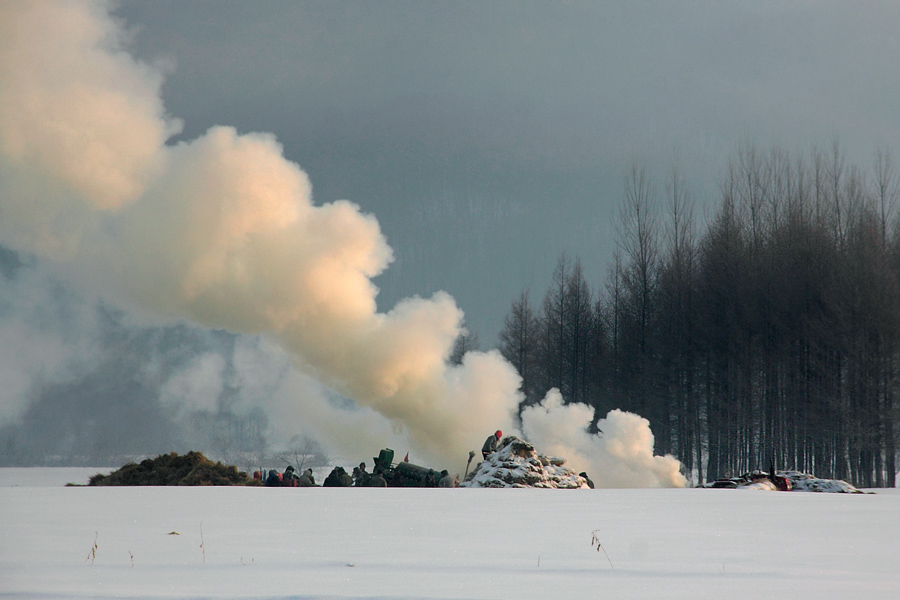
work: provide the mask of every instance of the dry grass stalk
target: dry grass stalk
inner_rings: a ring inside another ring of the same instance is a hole
[[[604,548],[603,548],[598,536],[598,530],[594,530],[592,533],[592,538],[591,545],[599,552],[602,550],[608,561],[611,567],[611,568],[615,569],[608,554]]]
[[[90,551],[85,561],[86,564],[89,560],[92,565],[93,565],[96,557],[96,553],[98,549],[98,532],[95,532],[95,539],[92,546]]]

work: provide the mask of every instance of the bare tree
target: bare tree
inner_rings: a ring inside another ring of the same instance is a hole
[[[316,441],[309,437],[304,435],[295,435],[291,439],[287,447],[280,451],[275,453],[274,458],[285,465],[290,465],[294,466],[297,473],[301,473],[307,468],[326,465],[328,461],[321,447]]]
[[[552,283],[543,300],[540,321],[539,371],[540,379],[537,392],[541,395],[551,388],[557,388],[567,398],[568,391],[565,386],[566,380],[566,348],[568,347],[566,322],[566,297],[570,266],[568,258],[563,254],[558,260],[552,276]]]
[[[845,203],[843,193],[843,179],[845,172],[845,162],[838,137],[833,136],[830,161],[826,166],[826,175],[829,186],[829,198],[831,206],[831,221],[839,244],[843,245],[845,228],[844,221],[846,217]]]
[[[666,246],[661,262],[659,284],[659,322],[656,333],[664,399],[668,399],[668,420],[671,426],[659,433],[664,437],[662,445],[666,451],[675,452],[681,458],[689,477],[696,468],[699,479],[703,478],[702,457],[702,433],[699,398],[696,383],[698,357],[697,353],[696,308],[697,245],[693,214],[693,208],[686,184],[677,167],[673,166],[666,184],[666,209],[668,220],[665,232]]]
[[[685,183],[674,168],[665,185],[666,220],[657,228],[653,187],[644,169],[633,165],[625,184],[618,243],[602,294],[589,312],[591,292],[578,261],[560,257],[538,316],[534,397],[555,385],[567,400],[589,398],[592,404],[634,410],[650,420],[659,451],[676,453],[688,470],[711,479],[775,465],[845,479],[862,486],[895,486],[897,439],[900,429],[900,225],[896,205],[900,195],[900,181],[888,150],[878,150],[871,180],[856,165],[847,165],[835,141],[829,157],[814,150],[812,160],[792,159],[778,148],[764,154],[749,146],[741,147],[720,185],[720,207],[701,234],[695,228]],[[525,293],[514,304],[504,332],[504,353],[523,372],[528,371],[528,336],[533,320]]]
[[[659,255],[655,193],[645,168],[633,162],[629,176],[626,179],[622,210],[619,222],[620,227],[619,244],[629,262],[624,272],[625,286],[637,308],[641,351],[646,353],[648,346],[653,295],[655,290]]]
[[[654,304],[658,281],[659,247],[655,191],[645,168],[634,162],[626,179],[622,208],[619,219],[618,245],[627,261],[622,272],[625,299],[620,326],[624,335],[620,337],[620,350],[626,376],[624,380],[627,387],[623,394],[628,400],[631,409],[635,410],[649,418],[652,425],[656,420],[652,371],[652,329],[655,308]]]
[[[505,319],[504,327],[499,334],[500,342],[500,352],[517,370],[522,379],[521,390],[525,396],[525,405],[532,404],[539,400],[535,379],[536,377],[538,345],[539,325],[533,309],[530,303],[528,290],[524,290],[513,304],[510,312]]]
[[[450,358],[450,363],[454,365],[461,365],[465,354],[471,351],[476,351],[480,349],[480,341],[476,333],[468,329],[463,329],[456,339],[454,344],[454,348]]]
[[[891,149],[881,144],[875,151],[874,172],[875,198],[877,206],[882,243],[887,245],[888,230],[896,212],[896,207],[900,193],[900,177],[893,162]]]
[[[569,390],[569,401],[591,404],[591,385],[589,379],[592,361],[591,354],[595,325],[594,320],[592,295],[584,275],[580,260],[576,258],[567,281],[564,302],[564,327],[566,331],[565,339],[567,344],[565,351],[565,387]]]

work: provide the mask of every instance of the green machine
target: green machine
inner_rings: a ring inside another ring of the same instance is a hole
[[[440,473],[435,470],[403,461],[393,466],[394,450],[387,448],[381,450],[378,456],[373,458],[375,466],[372,473],[384,477],[390,487],[437,487],[441,477]]]

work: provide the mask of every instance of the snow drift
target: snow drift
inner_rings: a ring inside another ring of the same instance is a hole
[[[696,489],[579,491],[332,488],[196,487],[62,487],[66,481],[87,481],[89,471],[45,469],[0,469],[0,568],[2,597],[38,600],[68,598],[344,598],[568,599],[637,598],[752,600],[796,596],[818,600],[856,598],[894,600],[900,587],[896,544],[900,536],[900,494],[888,489],[871,495],[720,493]],[[614,567],[589,543],[595,530]],[[93,565],[86,559],[95,541],[99,544]]]

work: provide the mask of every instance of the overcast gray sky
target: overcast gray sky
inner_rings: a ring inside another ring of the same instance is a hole
[[[717,204],[717,181],[740,144],[776,145],[795,156],[839,140],[849,163],[868,168],[878,145],[900,150],[900,2],[349,2],[175,1],[62,2],[0,2],[0,381],[0,463],[90,460],[199,447],[222,458],[314,440],[325,454],[353,463],[381,447],[405,448],[440,465],[460,459],[491,430],[518,428],[518,374],[495,353],[470,353],[459,367],[446,365],[462,309],[485,350],[493,345],[512,301],[526,288],[539,304],[560,254],[580,258],[594,291],[601,289],[616,242],[615,221],[629,164],[641,160],[659,185],[675,162],[696,198],[698,216]],[[581,448],[590,412],[547,396],[542,425],[570,448]],[[340,199],[350,199],[375,218],[393,250],[394,264],[374,222]],[[383,290],[375,302],[369,277]]]
[[[580,257],[591,284],[600,286],[615,243],[614,225],[626,166],[636,156],[661,180],[676,159],[701,207],[715,203],[716,179],[742,138],[800,153],[839,137],[850,160],[867,167],[878,143],[898,148],[900,130],[900,2],[522,2],[420,2],[398,1],[354,2],[124,2],[116,12],[134,32],[133,49],[139,58],[171,65],[162,93],[168,112],[186,122],[182,139],[193,139],[214,124],[235,126],[239,132],[272,131],[284,146],[285,155],[309,173],[317,203],[348,198],[377,217],[397,261],[378,279],[380,309],[387,310],[403,297],[444,289],[454,296],[485,347],[492,345],[512,300],[526,287],[539,302],[559,254]]]

